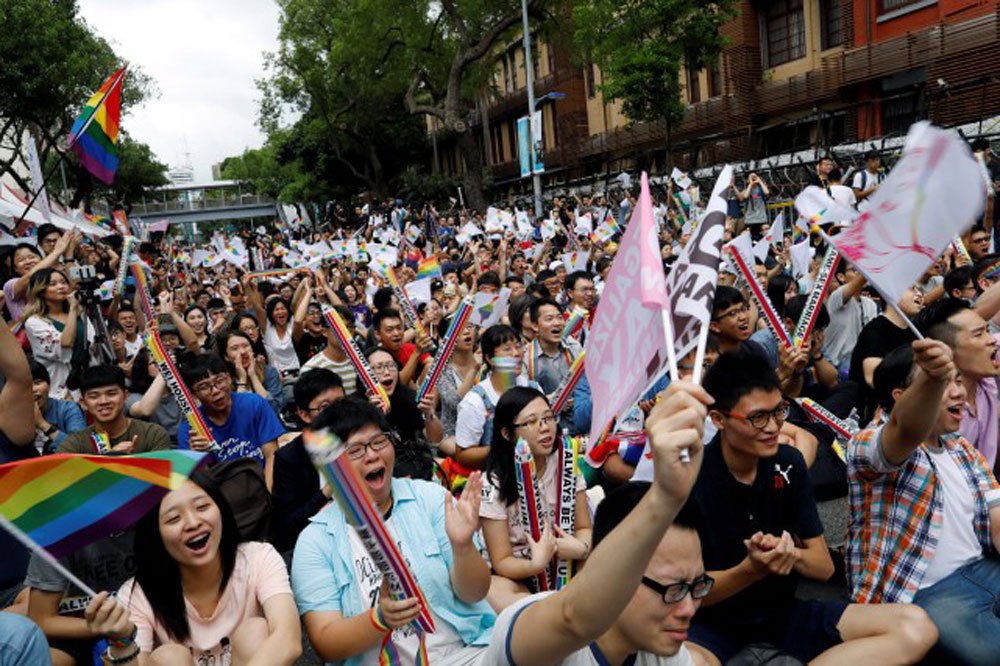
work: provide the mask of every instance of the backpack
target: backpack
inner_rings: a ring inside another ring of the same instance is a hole
[[[219,485],[222,493],[228,502],[236,519],[242,539],[246,541],[267,541],[270,531],[272,500],[270,493],[267,488],[263,470],[258,462],[249,458],[242,458],[217,464],[206,470]]]

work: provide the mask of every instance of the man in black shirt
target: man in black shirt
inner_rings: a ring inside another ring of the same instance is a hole
[[[849,374],[849,379],[870,390],[873,385],[873,376],[875,369],[886,354],[903,344],[909,344],[915,337],[901,314],[895,309],[890,307],[881,315],[877,317],[864,326],[852,352]],[[917,315],[923,306],[923,297],[919,290],[912,287],[904,292],[899,303],[899,308],[906,317],[911,319]],[[871,395],[867,390],[864,395]]]
[[[695,619],[689,637],[709,663],[724,663],[749,643],[768,642],[806,663],[821,655],[832,662],[878,663],[891,653],[899,663],[912,663],[921,659],[937,639],[936,630],[923,610],[907,605],[852,605],[839,601],[802,601],[794,598],[799,577],[826,581],[835,569],[825,542],[805,461],[796,449],[779,443],[778,434],[788,412],[777,375],[762,358],[743,354],[722,354],[705,376],[704,387],[715,400],[709,413],[719,432],[706,448],[700,473],[691,496],[705,519],[700,532],[705,568],[716,583]]]
[[[309,521],[330,499],[331,493],[329,486],[321,486],[319,476],[306,451],[300,435],[280,448],[275,454],[273,486],[272,490],[273,500],[272,541],[280,552],[292,550],[299,534]],[[293,393],[299,418],[307,427],[324,409],[345,397],[342,379],[329,369],[313,369],[302,374],[295,383]]]

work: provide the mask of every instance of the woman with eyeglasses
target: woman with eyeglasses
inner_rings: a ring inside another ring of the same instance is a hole
[[[485,598],[490,585],[490,570],[472,541],[478,524],[481,484],[479,474],[473,474],[461,498],[456,502],[441,485],[425,481],[393,477],[397,449],[389,434],[389,425],[378,407],[357,398],[345,398],[335,408],[323,410],[311,424],[312,430],[330,430],[344,443],[346,457],[388,527],[428,603],[436,631],[419,636],[412,625],[420,610],[417,599],[391,600],[381,574],[336,503],[329,503],[300,534],[292,561],[292,586],[308,637],[321,660],[354,666],[379,663],[379,654],[383,647],[398,654],[400,664],[412,664],[423,640],[429,664],[455,666],[477,663],[490,639],[495,616]]]
[[[399,380],[400,371],[398,363],[388,350],[382,347],[378,347],[368,352],[368,361],[375,375],[374,379],[380,383],[390,397],[390,409],[386,417],[388,422],[404,443],[412,443],[422,435],[433,445],[439,444],[444,437],[443,427],[435,412],[436,392],[429,392],[419,404],[416,399],[416,392],[402,384]],[[372,403],[381,404],[376,396],[368,395]]]
[[[553,558],[581,563],[588,557],[591,546],[591,521],[585,492],[587,483],[574,469],[574,479],[564,481],[558,461],[558,448],[562,442],[561,431],[544,394],[535,388],[516,387],[505,392],[497,403],[493,427],[493,438],[484,468],[483,499],[480,509],[483,533],[492,566],[498,578],[491,591],[491,603],[499,610],[532,591],[532,579],[550,567]],[[539,518],[544,524],[540,541],[533,541],[522,518],[514,458],[515,446],[520,438],[526,442],[534,458],[535,483],[538,490]],[[562,482],[574,483],[576,501],[572,534],[559,529],[556,513],[557,499]]]

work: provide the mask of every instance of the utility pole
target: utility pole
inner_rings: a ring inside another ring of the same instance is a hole
[[[532,175],[535,219],[540,219],[542,215],[541,186],[540,174],[535,170],[534,157],[536,153],[536,139],[540,144],[542,137],[534,137],[533,119],[536,105],[534,91],[534,83],[533,64],[527,5],[527,0],[521,0],[522,9],[523,39],[528,103],[528,125],[529,147],[531,157],[530,164]]]

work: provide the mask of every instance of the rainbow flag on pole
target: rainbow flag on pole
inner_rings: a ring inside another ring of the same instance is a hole
[[[94,176],[105,183],[112,184],[119,162],[116,144],[119,132],[122,85],[127,67],[123,67],[110,76],[96,93],[89,99],[80,115],[74,123],[67,145],[78,157],[81,164]]]
[[[63,557],[86,545],[130,526],[154,506],[168,492],[181,486],[204,458],[205,454],[189,451],[171,450],[128,456],[56,454],[0,465],[0,514],[37,544],[56,557]]]
[[[418,268],[416,276],[416,279],[431,278],[442,278],[442,269],[436,257],[433,255],[422,260],[418,264]]]

